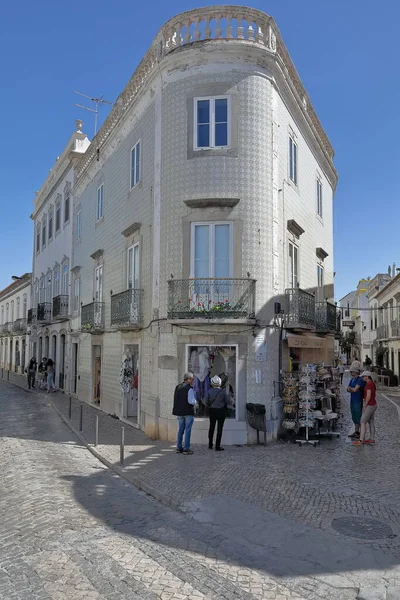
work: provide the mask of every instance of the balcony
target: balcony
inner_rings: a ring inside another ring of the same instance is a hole
[[[11,323],[8,322],[1,325],[0,326],[0,336],[7,336],[10,334],[12,327],[12,323]]]
[[[53,319],[59,321],[65,320],[69,318],[69,299],[68,295],[59,295],[53,298],[53,309],[52,313],[53,315]]]
[[[27,319],[23,318],[18,318],[13,324],[13,333],[18,335],[19,334],[25,334],[27,331]]]
[[[86,305],[81,306],[81,330],[85,332],[92,333],[100,333],[104,331],[104,326],[105,302],[93,302]]]
[[[396,320],[391,321],[391,336],[394,337],[400,337],[400,321]]]
[[[315,331],[322,333],[338,333],[338,315],[336,306],[326,301],[322,302],[317,302],[315,305]]]
[[[285,313],[285,327],[288,329],[306,329],[311,330],[315,328],[316,323],[315,296],[299,288],[292,288],[285,291],[286,300]]]
[[[251,279],[200,279],[176,280],[169,280],[168,285],[168,318],[173,320],[183,319],[255,319],[255,287],[256,281]]]
[[[35,324],[37,321],[37,310],[33,308],[32,308],[28,310],[27,317],[27,324],[30,325]]]
[[[125,291],[111,296],[111,325],[116,325],[121,329],[132,329],[139,327],[142,322],[142,312],[143,290],[138,289],[129,289]]]
[[[383,324],[377,327],[377,332],[376,339],[379,340],[385,339],[389,338],[389,333],[387,325]]]
[[[38,304],[37,309],[37,322],[41,324],[49,324],[52,322],[51,307],[51,303],[45,302],[43,302]]]

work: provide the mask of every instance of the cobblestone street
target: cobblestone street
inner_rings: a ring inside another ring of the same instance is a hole
[[[379,445],[371,448],[355,448],[349,443],[345,426],[341,440],[324,441],[318,449],[279,444],[264,448],[231,448],[219,454],[198,447],[192,457],[177,456],[170,445],[146,439],[140,431],[126,427],[126,463],[122,475],[159,497],[164,502],[181,510],[174,511],[145,494],[105,467],[84,447],[49,404],[49,398],[0,381],[0,440],[3,464],[0,498],[0,599],[138,599],[142,600],[231,599],[335,599],[394,600],[400,598],[399,427],[397,400],[380,395],[377,425]],[[120,422],[85,405],[83,435],[92,444],[95,414],[100,418],[100,444],[95,451],[115,467],[118,463]],[[68,417],[68,398],[58,393],[50,398],[56,409]],[[78,405],[74,403],[72,425],[78,429]]]

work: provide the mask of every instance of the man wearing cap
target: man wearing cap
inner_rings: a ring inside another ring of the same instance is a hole
[[[193,450],[190,449],[191,432],[194,420],[194,408],[196,404],[196,397],[193,389],[194,377],[193,373],[189,372],[184,375],[184,382],[175,387],[173,411],[172,414],[178,418],[179,428],[178,426],[177,447],[177,453],[188,455],[193,454]],[[184,446],[183,443],[183,437],[185,433]]]
[[[212,376],[211,383],[212,389],[209,390],[206,403],[209,408],[210,425],[209,428],[209,449],[213,449],[213,441],[216,423],[217,425],[217,431],[215,449],[217,451],[222,451],[225,449],[221,445],[222,434],[224,424],[227,414],[227,409],[234,407],[229,397],[225,388],[222,388],[222,380],[218,375]]]
[[[350,368],[351,379],[346,391],[350,392],[350,406],[352,418],[355,428],[355,432],[349,436],[356,439],[360,437],[360,424],[362,412],[363,400],[363,395],[365,383],[360,376],[360,367],[358,366],[358,362],[353,362]]]

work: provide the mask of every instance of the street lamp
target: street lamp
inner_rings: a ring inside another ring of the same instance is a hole
[[[13,275],[11,278],[13,279],[11,280],[18,281],[16,280],[21,280],[22,278],[18,276]]]

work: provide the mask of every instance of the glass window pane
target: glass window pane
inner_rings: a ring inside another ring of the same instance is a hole
[[[215,225],[215,246],[214,269],[214,276],[218,278],[230,277],[230,242],[229,238],[230,230],[230,225]]]
[[[209,258],[209,225],[197,225],[194,232],[195,237],[194,244],[194,278],[206,278],[210,277]]]
[[[210,137],[209,126],[208,124],[206,125],[198,125],[197,132],[197,147],[201,148],[202,147],[209,147],[210,145]]]
[[[218,147],[223,146],[227,146],[228,144],[228,128],[227,123],[217,123],[215,126],[215,146]]]
[[[138,183],[140,180],[140,143],[138,143],[136,147],[136,170],[135,177],[136,175],[135,183]]]
[[[131,289],[133,284],[132,278],[133,268],[133,248],[128,249],[128,282],[127,280],[128,285],[128,289]]]
[[[135,246],[133,250],[134,250],[133,268],[134,268],[133,277],[133,284],[134,289],[139,289],[139,246]]]
[[[226,123],[228,119],[228,113],[227,106],[228,104],[227,99],[216,99],[215,102],[215,122],[218,123]]]
[[[131,186],[132,188],[135,184],[135,174],[136,156],[136,152],[134,147],[131,152]]]
[[[210,123],[210,101],[208,100],[201,100],[197,102],[197,121],[200,125],[201,123],[206,124]]]

